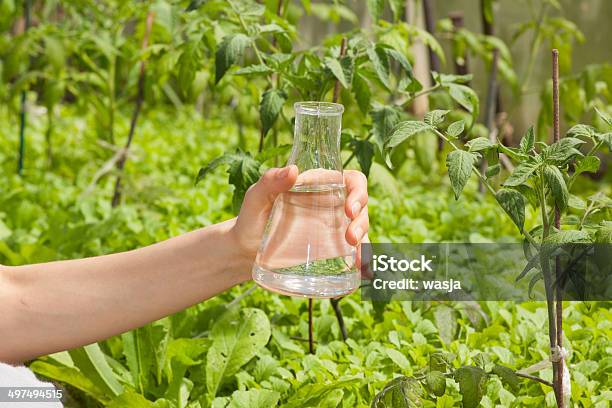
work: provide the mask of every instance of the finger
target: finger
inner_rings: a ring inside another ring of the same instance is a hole
[[[353,219],[359,215],[361,211],[366,205],[368,200],[367,183],[367,179],[363,173],[353,170],[348,170],[344,172],[346,186],[348,194],[345,205],[345,212],[349,218]]]
[[[369,223],[368,210],[367,205],[357,217],[350,224],[347,230],[345,237],[348,243],[354,246],[359,244],[363,238],[367,234],[369,227]]]
[[[255,216],[270,210],[275,200],[279,194],[288,191],[294,184],[297,178],[298,171],[297,166],[293,165],[282,168],[272,168],[266,171],[259,181],[250,187],[245,195],[244,201],[240,213],[248,218],[249,220],[250,216]]]

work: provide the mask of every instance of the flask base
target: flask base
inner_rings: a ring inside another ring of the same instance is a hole
[[[312,298],[335,298],[347,295],[355,291],[360,286],[360,273],[356,271],[349,272],[337,275],[330,275],[308,276],[274,272],[275,271],[265,269],[255,264],[252,271],[253,280],[260,286],[268,290],[285,295]]]

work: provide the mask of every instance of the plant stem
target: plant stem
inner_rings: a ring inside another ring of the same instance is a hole
[[[539,377],[528,374],[521,373],[519,372],[515,372],[516,375],[523,378],[532,380],[548,386],[552,388],[553,388],[553,384],[550,382]]]
[[[308,334],[309,352],[310,354],[314,354],[314,348],[313,327],[313,303],[314,299],[310,298],[308,300]]]
[[[112,200],[112,207],[116,207],[120,203],[122,190],[122,183],[121,185],[123,171],[127,157],[128,152],[134,135],[136,125],[142,106],[144,99],[145,73],[146,63],[143,59],[140,64],[140,69],[138,83],[138,87],[135,108],[131,120],[129,132],[124,151],[117,163],[118,174]],[[149,36],[152,28],[154,16],[154,12],[148,12],[146,19],[146,28],[143,36],[142,47],[143,50],[147,48]]]
[[[336,316],[340,329],[342,337],[342,338],[345,342],[348,338],[348,332],[344,321],[342,312],[339,303],[342,298],[337,298],[333,299],[330,299],[331,304]]]

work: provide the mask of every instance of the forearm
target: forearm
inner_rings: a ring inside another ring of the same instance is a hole
[[[36,356],[88,344],[143,325],[197,303],[248,279],[250,275],[251,254],[241,253],[232,236],[234,219],[137,250],[98,257],[8,268],[2,270],[0,293],[3,314],[0,319],[0,361],[23,361]]]

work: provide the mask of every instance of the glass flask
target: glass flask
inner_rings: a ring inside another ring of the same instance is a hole
[[[345,212],[345,189],[340,152],[340,136],[342,115],[344,108],[341,104],[318,102],[298,102],[294,106],[296,112],[293,148],[287,165],[297,165],[299,172],[296,183],[289,192],[281,194],[275,201],[252,271],[253,279],[264,288],[287,295],[321,298],[332,298],[348,294],[355,290],[360,285],[360,274],[355,265],[355,248],[348,244],[345,235],[350,221]]]

